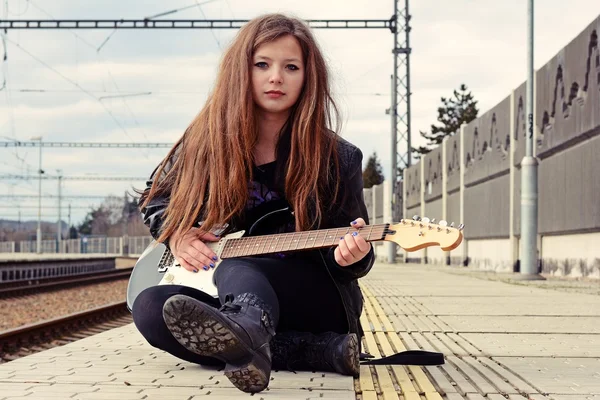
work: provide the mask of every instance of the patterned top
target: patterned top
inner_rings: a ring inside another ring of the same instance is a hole
[[[248,232],[254,223],[262,217],[272,211],[281,209],[288,206],[284,193],[277,187],[276,180],[276,174],[277,162],[273,161],[259,166],[254,166],[253,173],[253,180],[248,183],[249,197],[245,210],[245,219],[244,228]],[[295,232],[295,223],[291,221],[280,223],[279,218],[275,217],[270,220],[259,225],[259,230],[262,228],[268,230],[257,234],[262,234],[291,232]],[[282,258],[291,256],[288,254],[279,253],[264,255],[268,257]],[[268,226],[273,223],[277,224],[276,227]]]

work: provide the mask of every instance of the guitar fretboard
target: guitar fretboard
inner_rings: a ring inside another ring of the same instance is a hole
[[[359,235],[367,241],[374,241],[383,240],[389,229],[389,224],[380,224],[376,225],[369,225],[357,230],[351,227],[278,234],[228,239],[221,254],[221,259],[254,255],[312,249],[335,246],[340,240],[340,238],[351,232],[357,231]]]

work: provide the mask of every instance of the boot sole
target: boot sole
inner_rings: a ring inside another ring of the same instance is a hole
[[[233,385],[243,392],[252,393],[256,393],[262,391],[268,386],[271,368],[269,362],[256,353],[250,362],[243,365],[237,365],[227,364],[224,373]]]
[[[185,295],[175,295],[168,299],[163,307],[163,317],[169,330],[177,341],[187,349],[197,354],[216,358],[226,363],[225,374],[238,389],[246,392],[255,393],[263,390],[268,386],[270,375],[270,363],[260,354],[249,347],[230,326],[230,321],[214,308]]]
[[[344,373],[345,373],[354,377],[358,377],[360,373],[359,350],[359,346],[358,339],[356,334],[353,333],[349,335],[349,338],[346,344],[346,350],[344,353],[349,355],[345,359],[344,367],[345,367]]]

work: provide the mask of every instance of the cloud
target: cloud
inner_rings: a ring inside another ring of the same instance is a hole
[[[0,136],[23,140],[41,134],[45,141],[175,142],[200,109],[213,83],[222,51],[237,31],[217,30],[103,30],[8,30],[8,60],[0,71],[8,87],[0,95]],[[526,5],[520,0],[489,3],[463,0],[448,2],[425,0],[411,3],[411,101],[413,146],[425,144],[418,131],[428,129],[436,120],[440,97],[449,96],[462,83],[466,83],[479,102],[480,115],[494,106],[526,79]],[[366,157],[376,150],[388,176],[390,155],[390,117],[384,113],[391,103],[390,84],[393,38],[389,30],[315,30],[315,34],[330,65],[333,88],[344,116],[343,136],[360,147]],[[214,19],[247,19],[265,12],[284,11],[309,19],[389,19],[393,12],[390,0],[363,2],[279,0],[274,8],[271,0],[227,0],[211,2],[200,7],[206,17]],[[49,171],[62,170],[65,175],[95,174],[129,176],[147,176],[169,149],[65,149],[43,148],[43,165]],[[589,0],[574,0],[565,13],[564,2],[549,0],[536,3],[535,64],[538,69],[571,40],[600,13],[600,2]],[[141,18],[192,4],[189,0],[177,0],[168,4],[146,0],[126,2],[114,0],[91,0],[84,2],[56,0],[48,4],[34,0],[20,19],[49,18],[39,7],[57,18]],[[38,149],[1,148],[0,153],[0,173],[36,171]],[[132,184],[127,182],[65,181],[64,194],[123,194]],[[38,192],[34,181],[1,182],[0,190],[15,193]],[[193,8],[164,18],[204,18],[199,8]],[[7,20],[23,11],[23,2],[9,0]],[[121,92],[128,94],[153,92],[149,95],[108,98]],[[54,194],[57,189],[54,182],[46,181],[43,189]],[[82,218],[85,212],[73,210],[73,221]],[[43,92],[22,92],[27,89],[47,90]],[[95,50],[110,36],[100,51]],[[84,93],[74,83],[92,94]]]

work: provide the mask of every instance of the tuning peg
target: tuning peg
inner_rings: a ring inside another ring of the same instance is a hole
[[[434,218],[432,218],[430,222],[433,224],[434,222],[435,224],[436,219]]]
[[[427,217],[423,217],[422,220],[423,223],[429,223],[430,221],[431,220]]]
[[[450,228],[453,228],[454,227],[454,223],[453,221],[450,225]]]
[[[414,215],[412,219],[415,221],[420,221],[421,219],[422,218],[418,215]]]
[[[464,224],[462,223],[458,226],[458,230],[461,230],[461,232],[464,228]]]
[[[446,227],[448,225],[447,221],[443,220],[440,220],[439,224],[437,224],[443,227]]]

